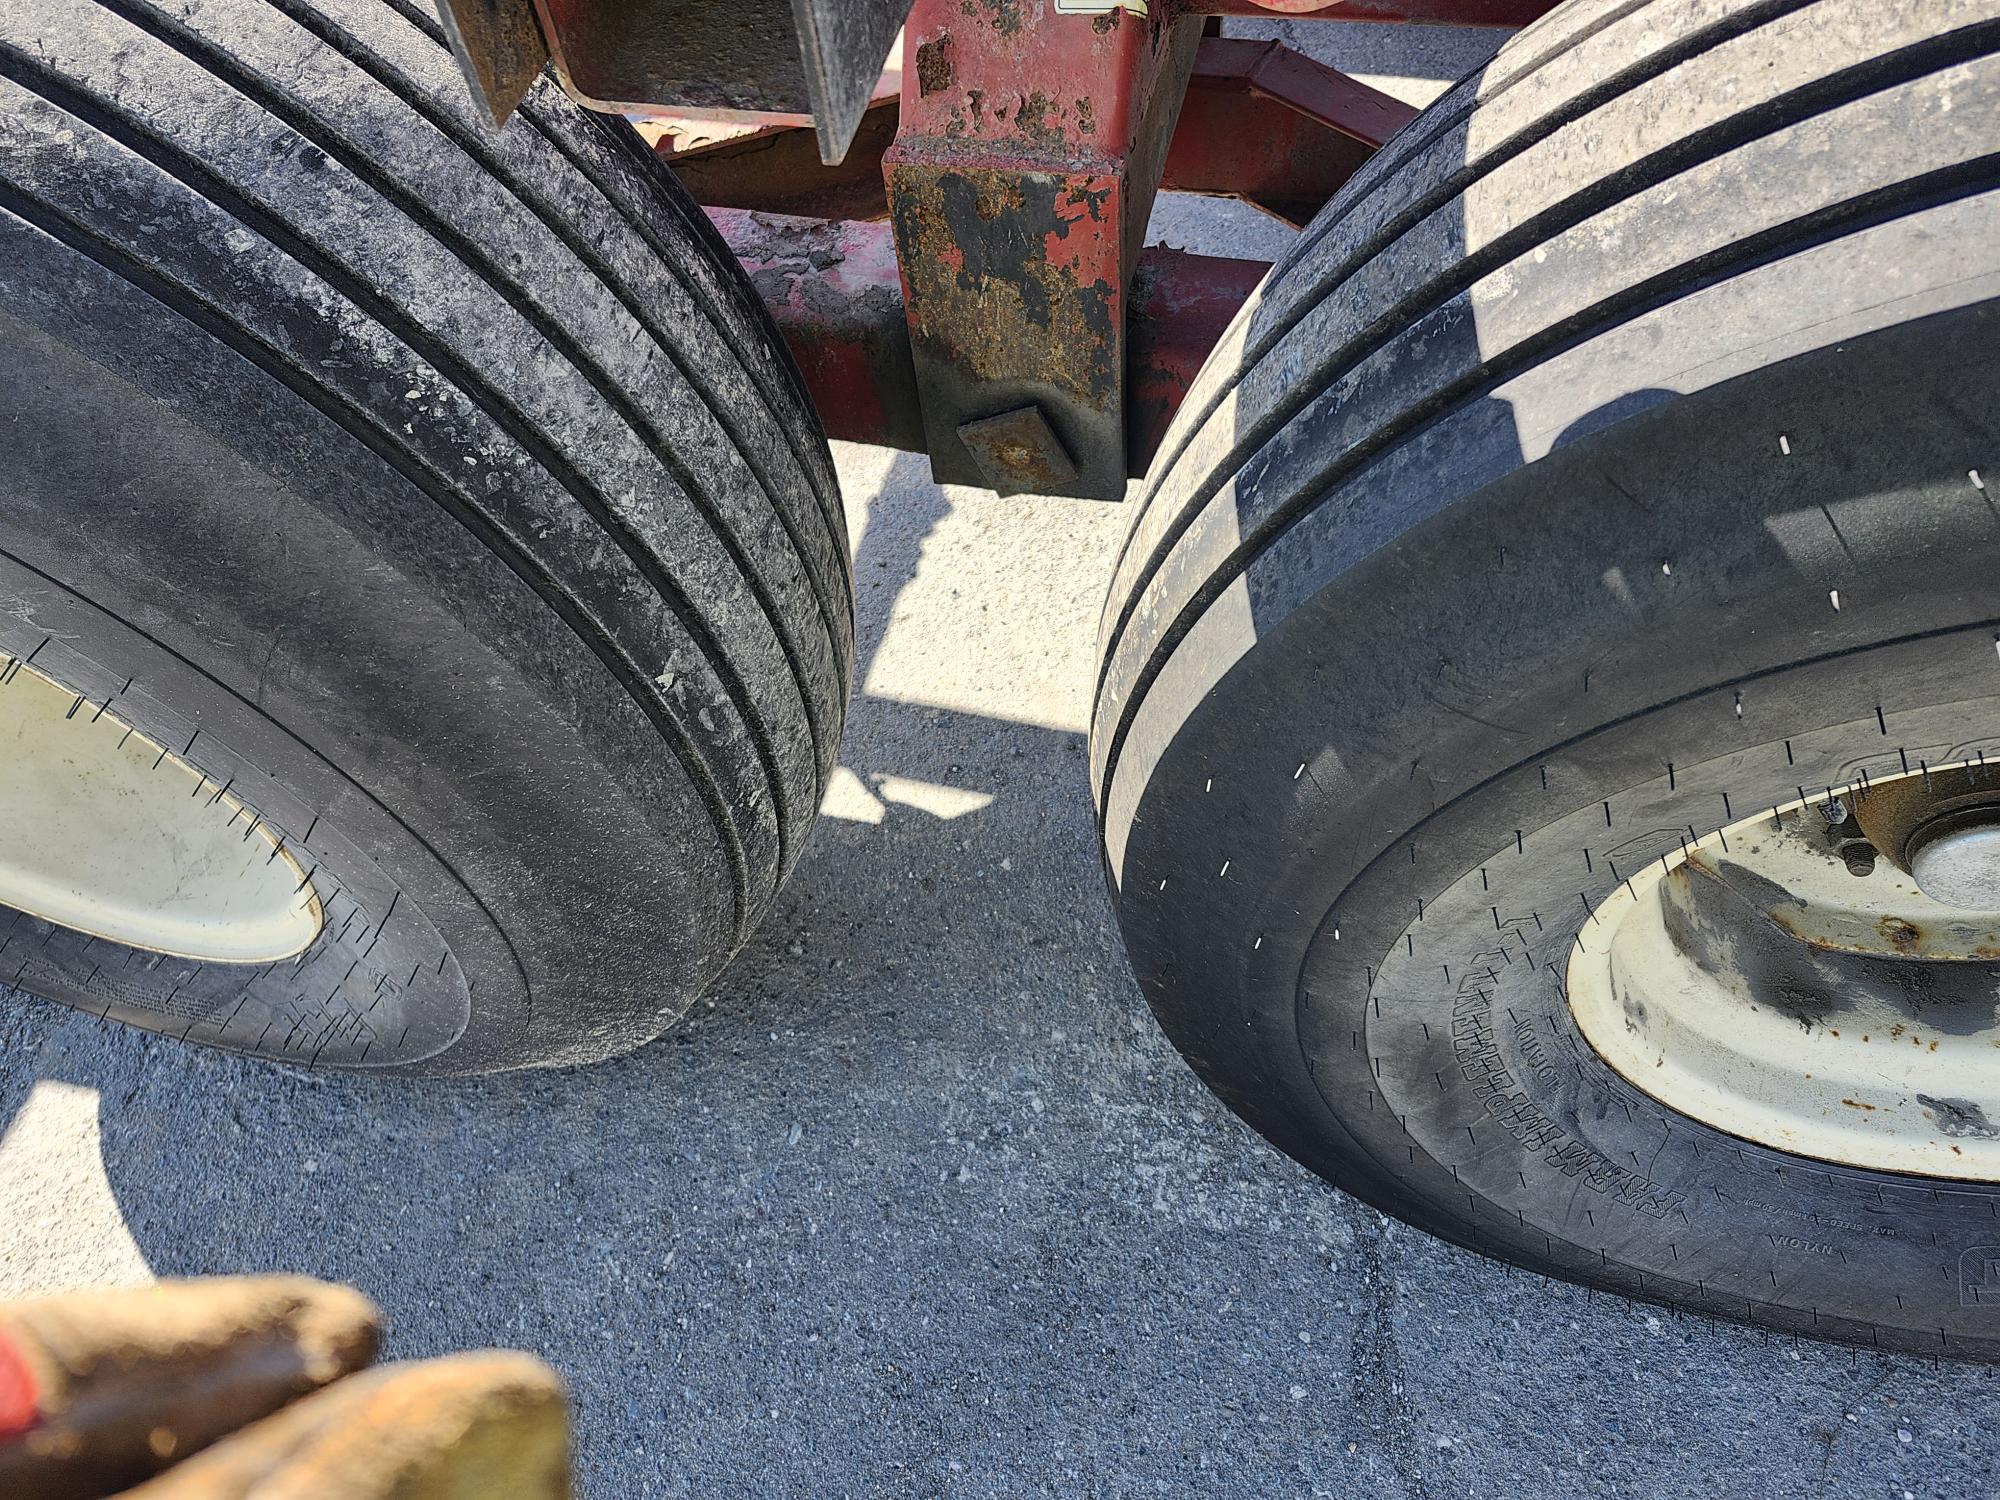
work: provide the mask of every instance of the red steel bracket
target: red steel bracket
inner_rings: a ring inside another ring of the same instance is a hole
[[[707,212],[759,292],[796,359],[828,436],[923,452],[926,438],[890,229],[881,223],[834,223],[712,207]],[[1133,278],[1125,341],[1125,458],[1131,475],[1143,474],[1192,380],[1235,313],[1269,268],[1261,262],[1194,255],[1161,246],[1143,249]],[[990,450],[1024,442],[1032,447],[1017,459],[1025,471],[1044,461],[1032,448],[1037,436],[1034,421],[1010,422],[1013,411],[997,413],[998,426],[976,427],[971,439]],[[1060,463],[1037,483],[1054,483],[1065,475]]]
[[[801,120],[780,118],[731,140],[664,152],[724,232],[799,358],[829,434],[928,452],[938,480],[1112,499],[1148,460],[1193,375],[1265,268],[1259,264],[1140,249],[1158,187],[1238,197],[1294,224],[1304,223],[1415,110],[1278,43],[1200,35],[1203,13],[1519,26],[1550,8],[1554,0],[1157,0],[1151,13],[1058,14],[1052,0],[917,0],[906,27],[900,99],[878,98],[842,168],[821,166]],[[891,228],[854,221],[889,216]]]
[[[934,476],[940,481],[987,485],[1003,493],[1040,489],[1113,500],[1125,492],[1126,297],[1201,25],[1199,18],[1057,14],[1052,0],[917,0],[906,25],[901,126],[884,164],[915,369]],[[999,427],[973,426],[1010,413],[1016,420]]]
[[[1144,476],[1192,382],[1231,321],[1271,267],[1259,261],[1196,255],[1162,246],[1151,246],[1142,251],[1131,295],[1131,313],[1128,326],[1127,457],[1133,477]]]

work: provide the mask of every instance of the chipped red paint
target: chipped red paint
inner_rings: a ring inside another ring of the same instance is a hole
[[[1065,493],[1117,499],[1128,474],[1142,471],[1199,366],[1263,270],[1256,264],[1141,250],[1152,198],[1159,187],[1237,197],[1301,224],[1415,111],[1279,44],[1199,35],[1206,14],[1519,26],[1549,10],[1556,0],[1156,0],[1151,14],[1058,15],[1051,0],[915,0],[906,28],[900,100],[873,113],[879,127],[833,177],[779,127],[686,168],[692,184],[743,208],[798,209],[832,193],[825,211],[890,221],[888,227],[710,211],[758,285],[801,365],[829,434],[929,452],[937,479],[1009,489],[1056,481]],[[993,470],[1033,450],[1020,476]]]
[[[1179,100],[1199,39],[1200,20],[1174,15],[1058,15],[1051,0],[916,0],[905,28],[905,52],[919,61],[904,73],[901,126],[883,164],[933,474],[948,482],[986,483],[998,449],[972,453],[959,429],[1027,406],[1037,409],[1076,479],[1066,492],[1103,498],[1122,496],[1126,474],[1124,404],[1126,298]]]
[[[829,436],[923,452],[925,442],[891,233],[882,223],[828,223],[712,208],[707,213],[744,266],[797,360]],[[1260,262],[1205,257],[1149,246],[1138,258],[1127,329],[1125,458],[1131,475],[1142,474],[1197,371],[1237,309],[1269,268]]]
[[[1555,7],[1561,0],[1190,0],[1186,9],[1203,14],[1283,19],[1436,24],[1512,28],[1523,27]]]

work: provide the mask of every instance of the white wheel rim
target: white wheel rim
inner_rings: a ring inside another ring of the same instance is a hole
[[[138,949],[200,961],[255,964],[291,958],[309,946],[322,927],[322,910],[305,872],[269,827],[224,786],[98,706],[21,663],[0,679],[0,902],[48,922]]]
[[[1725,860],[1773,856],[1755,843],[1779,819],[1801,828],[1820,816],[1809,799],[1711,834],[1623,881],[1583,925],[1566,970],[1567,999],[1578,1028],[1601,1059],[1642,1092],[1674,1111],[1751,1142],[1832,1163],[1966,1181],[2000,1182],[2000,1006],[1977,1025],[1958,1015],[1912,1013],[1887,986],[1878,1005],[1865,989],[1842,990],[1839,1017],[1816,1024],[1714,956],[1731,950],[1726,941],[1698,960],[1669,928],[1690,880],[1713,874]],[[1942,905],[1886,861],[1859,877],[1824,859],[1817,870],[1801,867],[1783,885],[1800,902],[1775,929],[1812,951],[1804,961],[1862,956],[1886,973],[1917,977],[1917,966],[1943,961],[2000,979],[2000,913]],[[1767,931],[1743,939],[1774,941]]]

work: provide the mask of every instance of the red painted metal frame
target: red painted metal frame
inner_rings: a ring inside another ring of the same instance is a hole
[[[906,29],[900,119],[882,160],[882,197],[868,180],[873,150],[832,178],[774,131],[687,165],[715,221],[758,287],[800,363],[829,434],[929,452],[938,480],[1105,498],[1122,496],[1127,475],[1142,473],[1196,371],[1267,267],[1141,247],[1151,201],[1159,185],[1239,197],[1300,224],[1415,111],[1278,44],[1200,36],[1202,14],[1519,26],[1550,8],[1556,0],[1192,0],[1154,0],[1153,16],[1056,14],[1052,0],[916,0]],[[716,205],[810,207],[858,216],[846,222],[783,219]],[[857,221],[887,209],[889,226]]]
[[[925,437],[915,369],[909,355],[901,284],[890,227],[882,223],[823,221],[712,207],[706,212],[747,272],[798,362],[828,436],[924,452]],[[1156,245],[1141,250],[1131,292],[1126,341],[1126,456],[1131,475],[1143,474],[1191,382],[1235,313],[1269,268],[1264,262],[1200,256]]]
[[[1301,227],[1366,160],[1417,114],[1416,109],[1276,42],[1204,36],[1165,164],[1163,186],[1175,190],[1235,197]]]
[[[1192,17],[1057,14],[1053,0],[916,0],[906,24],[900,130],[884,164],[933,475],[942,481],[1117,499],[1125,487],[1124,412],[1126,298],[1202,22]],[[990,419],[1006,416],[1009,441],[994,447]]]
[[[1200,256],[1160,245],[1142,249],[1132,291],[1129,323],[1126,414],[1128,463],[1133,477],[1144,476],[1192,382],[1236,314],[1271,268],[1261,261]]]
[[[1161,175],[1160,189],[1239,198],[1295,225],[1302,225],[1377,148],[1417,113],[1412,107],[1276,42],[1203,36]],[[898,128],[898,100],[888,96],[871,107],[846,160],[836,168],[821,164],[812,132],[798,120],[678,150],[666,141],[659,149],[705,206],[755,209],[785,215],[872,220],[889,214],[882,160]]]

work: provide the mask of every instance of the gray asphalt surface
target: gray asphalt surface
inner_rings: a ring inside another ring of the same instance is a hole
[[[497,1343],[536,1350],[564,1371],[576,1402],[580,1490],[592,1498],[668,1495],[1741,1496],[1969,1500],[2000,1487],[1995,1373],[1775,1339],[1549,1283],[1449,1248],[1338,1195],[1265,1146],[1210,1099],[1158,1033],[1128,975],[1100,884],[1084,777],[1083,736],[1097,607],[1124,516],[1117,506],[939,490],[918,458],[850,446],[838,452],[858,542],[862,676],[827,817],[769,926],[685,1027],[629,1058],[588,1070],[414,1086],[302,1074],[181,1048],[21,997],[0,1002],[0,1295],[182,1275],[283,1268],[359,1284],[386,1308],[401,1357]],[[1459,33],[1328,27],[1313,49],[1419,101],[1483,57],[1489,40]],[[1284,235],[1215,205],[1169,203],[1155,219],[1163,238],[1216,253],[1274,254]]]

